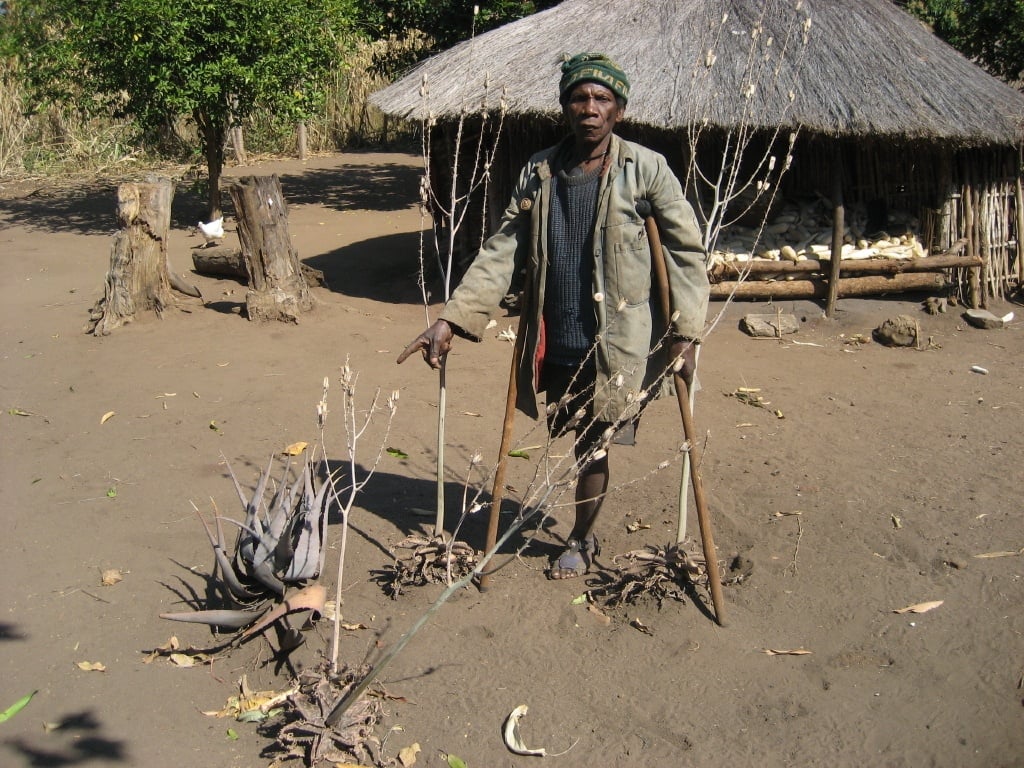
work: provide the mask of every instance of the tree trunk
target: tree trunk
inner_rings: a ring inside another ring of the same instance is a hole
[[[247,154],[245,148],[243,130],[241,124],[237,122],[238,102],[237,95],[232,95],[228,97],[232,112],[232,124],[229,130],[229,134],[236,162],[241,165],[247,164]]]
[[[230,129],[232,144],[235,160],[240,165],[247,165],[247,154],[245,148],[243,130],[242,126],[235,126]]]
[[[207,163],[209,184],[208,193],[208,216],[206,221],[212,221],[222,216],[221,197],[219,184],[223,169],[227,126],[201,111],[197,109],[193,115],[198,127],[202,141],[204,154]]]
[[[115,236],[112,248],[110,268],[107,274],[104,296],[91,311],[86,332],[106,336],[114,329],[131,321],[139,311],[154,310],[159,317],[165,308],[173,304],[170,273],[167,258],[167,238],[169,230],[173,189],[170,179],[162,178],[146,183],[127,183],[119,186],[117,216],[121,229]]]
[[[237,215],[239,240],[249,279],[249,289],[246,299],[249,320],[284,320],[297,322],[300,314],[312,309],[314,302],[289,234],[287,212],[278,176],[244,176],[231,186],[230,191]]]

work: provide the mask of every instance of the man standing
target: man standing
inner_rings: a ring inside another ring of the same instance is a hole
[[[405,349],[398,362],[419,348],[426,362],[437,369],[455,334],[478,342],[517,270],[527,269],[524,355],[517,363],[517,407],[533,418],[539,417],[536,392],[546,392],[548,425],[553,435],[575,431],[574,452],[580,467],[575,496],[575,520],[564,550],[550,567],[550,578],[572,578],[585,574],[599,547],[594,527],[609,483],[608,434],[616,433],[615,442],[631,444],[636,420],[648,392],[655,391],[671,360],[681,360],[683,378],[691,383],[707,309],[709,287],[701,236],[694,213],[663,156],[612,133],[624,114],[630,91],[629,79],[616,63],[600,53],[581,53],[562,63],[559,98],[571,136],[532,157],[524,168],[497,232],[487,239],[438,319]],[[668,274],[673,318],[663,318],[657,305],[650,248],[638,202],[656,218]],[[660,342],[671,321],[667,343]]]

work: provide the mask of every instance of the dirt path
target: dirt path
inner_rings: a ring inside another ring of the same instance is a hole
[[[736,328],[740,316],[763,306],[730,306],[703,349],[696,419],[706,438],[703,475],[721,557],[750,575],[724,590],[730,625],[719,629],[709,617],[704,598],[608,610],[610,623],[573,601],[586,584],[546,582],[541,571],[569,528],[562,511],[533,546],[494,577],[490,592],[459,592],[383,674],[387,714],[378,731],[388,759],[415,742],[422,748],[416,765],[443,766],[442,752],[460,756],[472,768],[534,765],[539,758],[513,756],[501,742],[502,719],[518,704],[530,705],[521,729],[526,745],[566,754],[550,762],[563,766],[759,765],[1024,766],[1024,556],[977,557],[1024,548],[1020,493],[1024,414],[1024,323],[989,332],[967,327],[955,312],[931,317],[913,301],[843,300],[832,322],[810,301],[778,306],[801,320],[800,333],[783,341],[753,341]],[[341,659],[352,667],[379,657],[440,593],[440,586],[418,588],[390,601],[371,576],[391,562],[390,548],[408,533],[428,530],[433,497],[436,376],[416,360],[397,368],[393,358],[425,323],[415,279],[419,226],[416,158],[405,155],[348,154],[244,170],[280,174],[299,256],[328,275],[316,312],[296,326],[255,327],[240,316],[244,285],[196,276],[207,303],[186,299],[163,319],[145,318],[101,340],[81,333],[108,266],[114,207],[112,182],[58,188],[0,185],[0,430],[0,479],[7,504],[2,588],[7,612],[0,622],[0,710],[34,689],[33,702],[0,728],[0,764],[16,766],[262,766],[267,742],[252,726],[202,715],[223,706],[244,673],[255,690],[287,687],[261,640],[208,667],[179,669],[164,659],[144,665],[145,652],[175,635],[186,645],[210,644],[209,632],[157,618],[203,589],[212,558],[189,502],[238,513],[222,453],[249,487],[268,456],[294,441],[316,439],[315,409],[325,375],[335,381],[345,359],[358,373],[358,401],[366,408],[375,389],[402,391],[389,443],[408,457],[385,456],[352,515],[343,620],[368,627],[344,634]],[[639,446],[612,452],[614,488],[601,521],[603,579],[616,554],[673,538],[679,468],[657,469],[679,447],[678,417],[669,401],[655,403],[642,425]],[[509,347],[497,334],[513,321],[502,316],[481,345],[459,344],[449,358],[449,500],[456,506],[473,452],[491,462],[498,443]],[[932,348],[922,351],[846,343],[904,311],[918,317]],[[170,253],[176,270],[188,271],[199,199],[179,192]],[[300,668],[328,652],[329,622],[322,621],[292,661]],[[332,460],[345,459],[338,398],[325,436]],[[520,491],[528,483],[533,463],[518,460],[508,482]],[[364,437],[360,465],[370,464],[383,419]],[[769,407],[754,407],[733,396],[740,387],[757,388]],[[896,614],[893,610],[935,599],[944,603],[926,614]],[[334,525],[326,584],[333,587],[338,529]],[[478,545],[486,521],[472,518],[464,535]],[[120,568],[125,580],[103,588],[100,572]],[[102,662],[106,672],[82,672],[80,661]],[[537,443],[521,418],[520,445]],[[810,651],[803,655],[768,655],[765,649]]]

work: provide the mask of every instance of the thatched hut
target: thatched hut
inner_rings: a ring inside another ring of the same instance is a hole
[[[978,304],[1024,282],[1018,235],[1024,228],[1024,201],[1021,190],[1021,149],[1024,136],[1024,96],[969,61],[888,0],[590,0],[566,0],[559,6],[496,29],[430,58],[371,98],[385,113],[434,125],[433,168],[445,170],[456,126],[465,136],[502,127],[498,156],[491,168],[490,209],[492,218],[502,210],[519,166],[531,152],[560,138],[557,96],[558,63],[565,54],[597,49],[615,58],[632,77],[632,93],[622,134],[640,139],[665,153],[700,205],[703,193],[693,171],[706,157],[719,162],[742,136],[752,157],[778,155],[787,171],[768,199],[776,209],[784,201],[820,201],[871,217],[880,230],[910,221],[931,254],[947,252],[959,245],[981,270],[957,270],[952,279]]]

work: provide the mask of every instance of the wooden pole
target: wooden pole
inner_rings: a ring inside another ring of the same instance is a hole
[[[980,257],[977,242],[975,226],[975,213],[973,188],[969,179],[965,180],[963,194],[965,229],[965,236],[968,240],[967,249],[967,256]],[[969,304],[974,308],[980,308],[980,267],[970,269],[969,278]]]
[[[1015,190],[1015,204],[1015,223],[1016,261],[1018,290],[1024,289],[1024,190],[1020,173],[1016,175]]]
[[[305,121],[298,122],[297,131],[297,139],[298,159],[303,160],[307,159],[307,125]]]
[[[839,294],[839,284],[842,254],[842,249],[845,226],[845,214],[842,187],[842,152],[837,138],[834,150],[832,167],[833,181],[832,186],[833,224],[830,266],[825,314],[827,318],[831,319],[835,311],[835,304]]]

